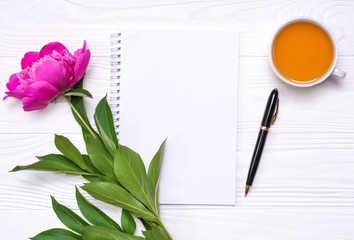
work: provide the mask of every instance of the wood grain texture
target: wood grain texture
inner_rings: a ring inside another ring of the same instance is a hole
[[[107,56],[108,50],[103,34],[110,34],[116,26],[164,26],[171,27],[176,26],[192,28],[194,27],[236,29],[240,29],[240,56],[266,56],[270,39],[276,28],[289,19],[302,16],[308,16],[319,20],[329,26],[338,41],[339,54],[345,56],[353,56],[354,19],[351,17],[354,7],[351,1],[283,1],[224,1],[220,0],[208,1],[128,1],[107,1],[100,3],[93,1],[64,1],[58,0],[49,2],[37,0],[38,1],[8,1],[0,2],[0,7],[4,13],[3,20],[0,24],[2,31],[0,46],[1,56],[15,56],[20,57],[29,49],[37,49],[47,42],[55,40],[61,41],[67,44],[69,48],[76,47],[81,44],[84,39],[88,40],[94,55]],[[22,44],[25,38],[27,44]]]
[[[316,208],[311,210],[298,208],[288,209],[275,208],[273,209],[251,209],[225,208],[222,210],[194,210],[184,211],[162,210],[163,219],[175,239],[203,239],[207,240],[220,239],[230,240],[239,239],[257,240],[262,239],[269,239],[280,240],[285,239],[294,240],[303,239],[307,240],[320,239],[329,239],[334,240],[353,239],[354,235],[351,230],[354,219],[354,214],[346,209],[320,208]],[[0,223],[3,229],[5,229],[18,239],[27,239],[46,229],[58,227],[65,227],[58,221],[52,221],[56,214],[51,210],[18,210],[14,211],[0,211]],[[119,215],[110,212],[110,216],[115,219],[118,219]],[[42,224],[28,224],[32,222],[38,222]],[[21,232],[17,229],[19,224],[21,227]],[[141,224],[138,223],[138,229],[141,229]],[[11,224],[15,220],[18,225]],[[22,218],[15,217],[20,214]],[[73,211],[79,213],[78,209]]]
[[[50,41],[61,41],[72,51],[82,46],[83,40],[87,40],[92,56],[84,85],[94,95],[94,99],[86,101],[89,115],[93,114],[95,104],[108,92],[110,69],[110,55],[109,36],[117,27],[157,27],[236,29],[240,31],[238,135],[236,206],[188,206],[162,205],[162,216],[175,240],[247,239],[328,239],[335,240],[354,239],[354,111],[352,106],[354,101],[354,1],[315,1],[311,0],[291,1],[176,0],[114,1],[75,0],[69,1],[20,0],[15,1],[0,1],[0,92],[4,92],[7,79],[12,73],[20,71],[20,60],[25,52],[37,50]],[[80,185],[84,180],[78,176],[30,171],[26,172],[8,173],[14,166],[32,163],[36,160],[34,156],[55,152],[54,133],[64,134],[76,144],[81,152],[85,151],[79,128],[73,119],[70,110],[64,100],[60,98],[42,111],[27,113],[22,111],[20,102],[12,99],[0,102],[0,216],[0,233],[3,239],[26,239],[43,230],[54,227],[63,227],[51,209],[49,195],[55,196],[58,201],[78,212],[74,195],[74,185]],[[314,17],[329,26],[338,42],[339,54],[338,67],[348,73],[343,81],[333,78],[313,88],[301,89],[288,86],[275,78],[267,64],[267,53],[270,38],[278,26],[287,20],[299,16]],[[278,120],[271,130],[252,191],[245,199],[243,189],[265,102],[270,90],[275,87],[280,89],[280,110]],[[120,210],[107,204],[95,200],[82,193],[115,219],[119,219]]]

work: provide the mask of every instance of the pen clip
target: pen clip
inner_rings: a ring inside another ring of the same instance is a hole
[[[278,113],[279,109],[279,99],[278,97],[276,107],[274,115],[272,119],[272,126],[274,124],[277,118]]]

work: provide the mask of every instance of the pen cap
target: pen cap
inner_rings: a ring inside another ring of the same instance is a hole
[[[278,97],[278,91],[275,87],[275,89],[273,89],[269,96],[265,110],[262,121],[261,125],[269,128],[271,124],[275,111],[277,105]]]

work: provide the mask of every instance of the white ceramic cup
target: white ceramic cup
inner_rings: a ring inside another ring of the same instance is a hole
[[[298,18],[289,21],[282,25],[275,33],[272,38],[269,49],[269,53],[268,57],[271,68],[274,73],[278,78],[284,82],[293,86],[300,87],[310,87],[318,84],[326,80],[329,76],[333,75],[339,78],[343,78],[347,75],[345,72],[337,68],[336,67],[337,60],[338,56],[338,48],[334,36],[326,26],[318,21],[310,18]],[[294,82],[283,76],[278,70],[275,65],[273,57],[273,43],[275,39],[279,32],[283,30],[288,25],[295,22],[299,22],[300,21],[307,21],[315,24],[321,28],[327,33],[331,40],[333,45],[334,51],[332,62],[331,66],[330,66],[325,74],[321,77],[315,81],[306,83],[300,83]]]

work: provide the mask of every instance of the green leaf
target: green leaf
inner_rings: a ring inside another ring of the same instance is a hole
[[[95,175],[95,174],[87,172],[86,172],[80,168],[74,163],[70,160],[64,156],[59,154],[51,154],[43,156],[37,157],[40,161],[32,164],[31,165],[21,166],[16,166],[13,170],[12,168],[11,172],[14,172],[22,170],[30,170],[51,171],[67,173],[85,175]]]
[[[80,240],[82,239],[81,236],[77,235],[70,231],[63,229],[58,228],[54,228],[54,229],[47,230],[42,232],[35,236],[29,239],[36,240],[76,240]]]
[[[100,182],[101,181],[100,177],[96,176],[87,176],[83,175],[82,177],[86,180],[90,182]]]
[[[84,227],[89,226],[89,224],[71,210],[63,205],[59,204],[55,199],[55,198],[51,196],[52,202],[52,206],[57,216],[63,224],[69,228],[70,229],[80,234]]]
[[[82,97],[72,96],[71,95],[70,101],[75,108],[81,116],[87,125],[93,130],[88,119],[86,112],[86,110],[83,99]],[[74,111],[72,109],[72,113],[74,117],[80,126],[87,132],[89,132],[89,131],[86,127],[81,121],[80,119]],[[74,89],[81,89],[83,85],[83,83],[84,75],[83,77],[74,87]]]
[[[160,146],[157,153],[155,155],[150,164],[148,172],[148,179],[152,189],[152,193],[154,201],[155,207],[159,212],[159,203],[158,190],[160,174],[163,156],[163,152],[166,141],[166,139],[165,139]]]
[[[141,218],[138,218],[142,223],[144,226],[146,230],[151,230],[152,226],[150,223]]]
[[[146,240],[169,240],[169,238],[165,233],[163,229],[159,226],[153,226],[151,230],[145,231],[143,231],[143,234],[146,238]]]
[[[90,134],[90,133],[83,128],[81,128],[83,137],[85,144],[87,141],[87,136],[92,134]],[[98,136],[97,133],[96,136]]]
[[[89,182],[100,182],[100,180],[101,182],[100,177],[94,176],[88,176],[82,175],[83,178]]]
[[[130,212],[124,209],[122,209],[121,222],[122,228],[124,232],[134,235],[134,234],[136,230],[136,224],[134,219],[130,213]]]
[[[116,184],[105,182],[94,182],[92,183],[88,183],[81,187],[83,189],[87,192],[93,197],[99,200],[118,206],[127,210],[134,214],[135,214],[147,220],[153,221],[157,220],[155,216],[141,203],[125,189]]]
[[[59,135],[55,135],[55,144],[58,150],[77,165],[84,170],[89,171],[91,171],[92,170],[88,168],[81,154],[77,148],[73,145],[69,139],[63,136]]]
[[[63,155],[59,154],[47,154],[49,155],[40,156],[36,156],[37,159],[42,161],[43,160],[48,160],[58,162],[64,162],[70,164],[70,165],[78,167],[75,163],[73,163],[70,159]]]
[[[112,219],[99,209],[88,201],[84,196],[83,197],[77,188],[76,189],[76,195],[77,203],[81,212],[86,219],[91,223],[95,225],[102,226],[115,229],[122,231],[121,227]]]
[[[131,235],[126,233],[120,232],[116,230],[103,227],[99,226],[89,226],[84,229],[82,233],[82,239],[85,240],[145,240],[145,238]]]
[[[129,148],[124,146],[120,145],[116,152],[114,160],[114,171],[117,178],[120,183],[133,195],[149,209],[156,214],[157,210],[154,208],[152,195],[144,164],[140,156],[135,152]]]
[[[76,88],[71,90],[68,92],[64,94],[67,96],[72,96],[83,97],[87,97],[92,98],[92,94],[88,91],[84,89],[80,88]]]
[[[90,168],[92,172],[94,172],[98,174],[100,174],[100,173],[94,166],[91,161],[91,160],[88,155],[84,154],[82,154],[82,156],[86,165],[89,167],[87,168]]]
[[[146,237],[146,240],[159,240],[154,238],[151,230],[147,230],[149,231],[142,231],[144,236]]]
[[[120,185],[118,182],[110,178],[103,176],[94,176],[86,175],[82,175],[83,178],[90,182],[108,182]]]
[[[106,97],[104,97],[98,104],[95,111],[94,117],[97,127],[102,138],[102,140],[105,146],[110,153],[113,158],[115,152],[118,147],[118,142],[117,137],[114,126],[112,113],[107,101]]]
[[[113,168],[113,159],[112,157],[100,139],[92,137],[91,135],[87,135],[86,138],[86,146],[87,152],[91,161],[95,168],[103,174],[110,178],[115,179],[115,176]]]

